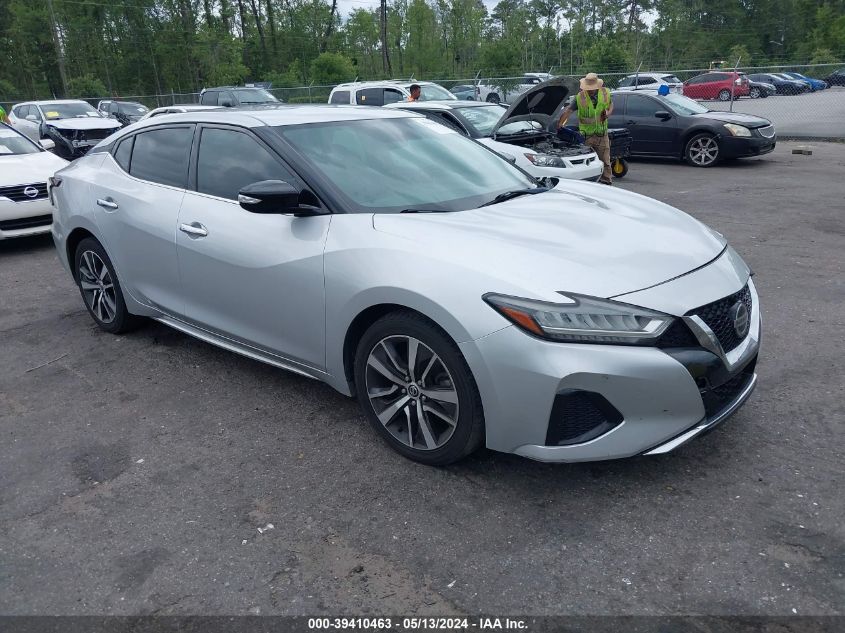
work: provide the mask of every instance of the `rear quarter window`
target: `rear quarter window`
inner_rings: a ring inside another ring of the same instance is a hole
[[[350,104],[350,91],[346,90],[339,90],[332,93],[330,100],[330,104]]]
[[[136,178],[174,187],[185,188],[186,184],[189,158],[193,134],[193,126],[160,128],[136,134],[131,157],[130,174]]]

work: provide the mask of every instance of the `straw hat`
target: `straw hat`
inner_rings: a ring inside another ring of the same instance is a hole
[[[602,87],[604,84],[603,80],[595,73],[589,73],[580,80],[580,90],[596,90]]]

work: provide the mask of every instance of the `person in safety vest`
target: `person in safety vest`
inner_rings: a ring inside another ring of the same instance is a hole
[[[561,127],[573,112],[577,111],[580,132],[585,138],[587,145],[594,149],[604,166],[599,182],[608,185],[612,184],[612,178],[610,152],[610,142],[608,136],[608,119],[614,110],[609,90],[603,86],[604,82],[594,73],[589,73],[580,80],[580,91],[562,112],[559,123]]]

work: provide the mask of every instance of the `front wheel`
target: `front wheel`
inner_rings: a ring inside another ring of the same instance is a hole
[[[115,334],[126,332],[136,326],[140,319],[128,312],[114,267],[105,250],[99,242],[91,237],[81,241],[77,247],[74,258],[75,268],[75,278],[87,310],[99,327],[105,331]]]
[[[623,158],[617,158],[612,161],[611,166],[612,173],[615,178],[622,178],[626,176],[628,172],[628,165],[627,161]]]
[[[481,399],[472,374],[457,346],[442,330],[422,316],[412,312],[401,311],[386,315],[374,323],[363,336],[358,346],[354,363],[355,390],[364,413],[376,430],[394,450],[411,459],[430,465],[445,465],[463,458],[478,448],[482,444],[484,424]]]
[[[731,99],[731,92],[726,89],[722,89],[718,94],[718,99],[721,101],[730,101]]]
[[[703,133],[694,136],[688,141],[685,152],[686,160],[691,164],[698,167],[710,167],[716,164],[719,159],[719,147],[714,135]]]
[[[752,87],[749,94],[750,98],[754,99],[761,98],[762,95],[760,89],[756,87]]]

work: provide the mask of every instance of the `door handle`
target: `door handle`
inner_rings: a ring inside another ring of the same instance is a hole
[[[103,208],[111,210],[115,210],[119,208],[119,205],[110,198],[103,199],[97,199],[96,202],[97,205]]]
[[[197,222],[192,222],[188,224],[184,223],[179,225],[179,230],[194,238],[204,237],[208,235],[208,231],[205,226]]]

